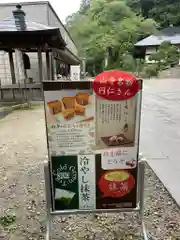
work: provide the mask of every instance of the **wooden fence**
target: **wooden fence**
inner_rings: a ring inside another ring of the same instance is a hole
[[[22,83],[20,86],[17,84],[2,86],[0,86],[0,102],[13,101],[13,102],[16,101],[28,100],[35,101],[41,101],[43,98],[41,89],[41,85],[37,83],[38,84],[27,84],[25,87]]]

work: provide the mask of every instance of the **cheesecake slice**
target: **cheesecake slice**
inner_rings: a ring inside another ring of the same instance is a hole
[[[68,109],[75,109],[75,105],[76,101],[75,97],[65,97],[62,99],[64,106],[65,110]]]
[[[85,106],[83,106],[79,104],[76,103],[75,106],[75,111],[76,115],[84,116],[85,114]]]
[[[63,111],[62,114],[65,120],[70,120],[74,117],[75,113],[75,110],[73,109],[67,109]]]
[[[63,105],[62,101],[56,100],[57,101],[48,102],[47,104],[49,108],[52,115],[55,115],[62,112],[63,110]]]
[[[76,97],[76,102],[81,105],[85,106],[89,104],[90,104],[91,100],[91,98],[88,94],[84,93],[79,93],[81,94],[77,94]]]

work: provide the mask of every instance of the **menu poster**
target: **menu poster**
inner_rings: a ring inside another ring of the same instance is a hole
[[[76,209],[85,210],[106,209],[129,208],[135,208],[136,204],[137,168],[130,170],[115,169],[113,170],[104,170],[102,166],[102,162],[101,153],[96,155],[80,155],[68,156],[52,157],[52,182],[53,186],[52,190],[53,202],[53,210],[70,210]]]
[[[112,71],[103,73],[97,76],[94,82],[84,81],[67,81],[62,82],[56,81],[47,81],[43,82],[45,112],[47,133],[47,138],[50,160],[52,196],[52,207],[54,211],[61,210],[75,209],[86,210],[105,209],[132,208],[136,207],[137,178],[138,166],[139,138],[141,105],[142,81],[135,78],[129,74],[116,71]]]
[[[136,111],[137,97],[132,98],[124,101],[115,101],[105,100],[99,97],[96,97],[96,109],[97,114],[96,131],[96,144],[100,149],[104,148],[121,147],[126,146],[131,147],[135,145],[135,129],[136,115]]]
[[[93,87],[96,94],[95,100],[96,110],[96,133],[95,131],[96,143],[95,150],[101,152],[103,160],[103,165],[104,169],[117,169],[115,168],[128,169],[135,168],[137,165],[139,146],[139,132],[140,120],[141,104],[142,82],[141,80],[137,80],[129,74],[124,73],[117,71],[110,72],[105,72],[97,76],[94,82]]]
[[[96,97],[96,114],[98,121],[96,121],[96,149],[99,149],[102,155],[103,159],[103,166],[108,169],[116,168],[129,169],[137,167],[137,162],[139,147],[139,134],[140,112],[141,96],[141,92],[134,97],[130,99],[123,101],[110,101],[106,100]]]
[[[89,82],[54,82],[43,82],[44,94],[46,121],[48,140],[48,144],[50,155],[55,156],[68,155],[88,153],[92,153],[92,145],[95,145],[95,105],[94,96],[92,88],[92,84]]]

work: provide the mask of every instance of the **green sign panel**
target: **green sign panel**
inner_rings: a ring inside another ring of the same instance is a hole
[[[79,207],[78,190],[78,174],[77,157],[75,156],[62,156],[60,157],[52,157],[52,166],[53,172],[52,170],[53,180],[54,199],[55,205],[55,209],[61,210],[68,209],[76,209]]]

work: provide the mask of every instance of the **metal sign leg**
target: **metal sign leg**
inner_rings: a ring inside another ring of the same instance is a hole
[[[138,210],[141,223],[142,227],[142,231],[144,240],[150,240],[150,236],[147,231],[146,228],[144,220],[144,187],[145,169],[145,163],[144,161],[140,161],[139,163],[138,182],[138,196],[139,210]],[[50,174],[49,165],[47,161],[44,164],[45,185],[46,204],[47,215],[46,230],[46,236],[45,240],[51,240],[52,238],[52,218],[53,216],[51,210],[51,197],[50,192],[51,194],[50,181]],[[57,214],[60,215],[60,213]]]
[[[44,240],[51,240],[52,238],[52,219],[51,210],[51,206],[50,185],[49,167],[49,165],[47,161],[44,164],[44,168],[45,184],[45,188],[46,204],[47,215],[46,228],[46,239]]]
[[[144,238],[144,240],[149,240],[148,235],[145,224],[144,219],[144,186],[145,170],[145,163],[144,161],[140,161],[139,164],[139,186],[138,191],[140,208],[140,218],[142,226],[142,230]]]

